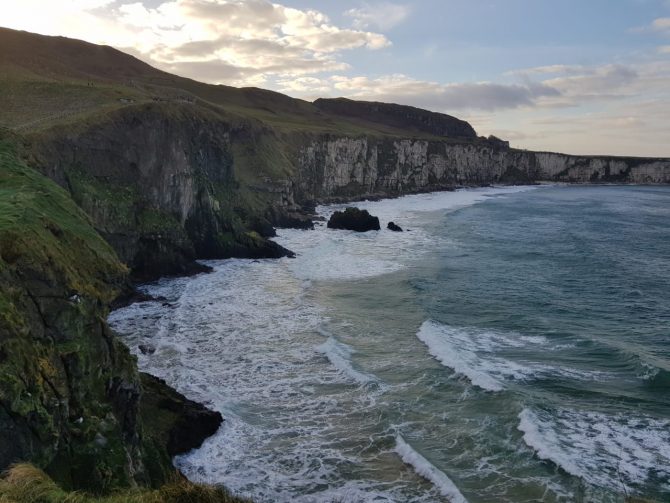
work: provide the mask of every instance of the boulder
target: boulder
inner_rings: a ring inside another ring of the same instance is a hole
[[[389,230],[396,232],[403,232],[403,229],[399,226],[393,222],[392,221],[388,223],[387,228]]]
[[[380,230],[380,223],[377,217],[370,215],[368,211],[353,207],[349,207],[342,211],[336,211],[330,218],[327,225],[327,228],[352,230],[358,232],[364,232],[372,230]]]

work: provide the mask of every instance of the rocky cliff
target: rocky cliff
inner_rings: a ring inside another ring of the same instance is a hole
[[[62,487],[104,492],[120,487],[160,485],[175,476],[170,457],[175,453],[169,438],[181,439],[181,451],[197,446],[218,427],[222,417],[181,397],[162,383],[142,384],[135,360],[106,324],[107,306],[127,284],[127,269],[118,260],[113,250],[94,230],[89,219],[59,187],[21,162],[5,138],[0,138],[0,471],[17,462],[29,461],[46,470]],[[144,429],[145,418],[151,418],[151,430]],[[176,409],[169,401],[179,404]]]
[[[277,196],[262,180],[239,173],[239,165],[247,160],[255,145],[272,142],[272,137],[260,137],[254,129],[223,120],[216,114],[184,104],[166,103],[151,103],[114,111],[94,121],[77,123],[44,131],[37,135],[25,135],[30,145],[30,163],[69,191],[75,201],[91,217],[96,228],[134,273],[136,279],[149,279],[168,274],[180,274],[201,270],[192,263],[197,258],[224,258],[233,256],[255,258],[284,256],[289,252],[265,238],[272,233],[270,224],[265,217]]]
[[[138,280],[197,271],[196,258],[278,257],[289,253],[269,240],[274,233],[272,225],[306,225],[300,210],[334,198],[380,197],[415,192],[494,183],[532,183],[537,181],[635,183],[669,183],[669,159],[586,157],[514,150],[503,139],[478,137],[469,123],[450,116],[406,106],[341,99],[323,99],[310,103],[269,91],[207,85],[162,72],[120,51],[74,40],[0,29],[0,122],[21,134],[24,159],[67,190]]]
[[[586,183],[670,183],[670,159],[573,156],[511,149],[500,141],[477,138],[462,141],[449,137],[415,138],[384,134],[338,134],[309,131],[288,131],[253,120],[241,120],[218,111],[192,105],[167,102],[129,106],[85,122],[57,126],[24,135],[30,163],[68,190],[79,206],[92,218],[94,225],[133,272],[136,279],[150,279],[164,274],[187,273],[198,268],[194,259],[237,257],[279,257],[290,253],[266,238],[273,236],[272,225],[301,225],[302,221],[293,217],[305,207],[340,198],[382,197],[465,186],[551,182]]]
[[[319,200],[335,197],[359,197],[369,195],[396,195],[428,190],[499,183],[567,182],[572,183],[670,183],[670,159],[658,159],[574,156],[562,154],[524,151],[508,148],[491,141],[481,141],[469,143],[455,143],[450,141],[364,137],[326,137],[313,140],[300,148],[297,155],[296,186],[296,199]]]

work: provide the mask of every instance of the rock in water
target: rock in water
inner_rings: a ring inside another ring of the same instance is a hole
[[[403,229],[399,226],[393,222],[389,222],[387,226],[387,230],[388,229],[395,232],[403,232]]]
[[[379,218],[370,215],[368,211],[353,207],[349,207],[342,211],[336,211],[330,218],[327,225],[327,228],[352,230],[358,232],[364,232],[372,230],[380,230]]]

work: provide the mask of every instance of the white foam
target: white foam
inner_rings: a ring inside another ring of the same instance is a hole
[[[597,486],[609,488],[620,491],[624,483],[628,485],[643,484],[649,477],[654,476],[665,481],[664,488],[670,491],[670,422],[647,417],[631,417],[627,415],[611,415],[602,413],[567,410],[539,411],[526,408],[519,415],[518,429],[523,433],[523,441],[535,451],[539,458],[553,462],[567,472]]]
[[[367,384],[377,382],[376,378],[364,372],[359,371],[354,368],[351,362],[351,357],[353,352],[352,348],[336,340],[334,337],[330,336],[325,343],[318,346],[317,350],[325,355],[334,366],[348,377],[361,384]]]
[[[504,388],[501,383],[481,369],[480,361],[475,352],[461,347],[456,347],[449,338],[449,328],[429,321],[423,323],[417,334],[418,338],[428,347],[430,353],[444,365],[452,369],[457,373],[467,377],[473,385],[477,386],[486,391],[500,391]]]
[[[558,376],[565,378],[579,380],[603,380],[613,376],[601,371],[573,368],[566,365],[558,365],[532,361],[537,354],[537,345],[546,345],[549,351],[556,350],[557,346],[548,345],[548,340],[543,336],[526,336],[513,332],[505,332],[466,327],[455,327],[428,321],[422,324],[416,336],[428,347],[430,354],[444,365],[460,375],[464,376],[474,385],[486,391],[501,391],[506,381],[522,382],[545,377],[554,378]],[[511,356],[501,357],[502,351],[515,354],[515,359]],[[525,350],[530,347],[530,354]]]
[[[399,220],[398,215],[403,216],[413,213],[443,211],[452,211],[486,201],[489,197],[518,193],[536,189],[538,186],[518,186],[514,187],[492,187],[469,189],[461,189],[454,191],[445,191],[404,196],[396,199],[385,199],[377,201],[363,201],[340,205],[320,206],[317,210],[322,216],[327,217],[334,212],[348,206],[356,206],[362,209],[366,209],[385,222],[392,220]]]
[[[175,459],[176,464],[191,480],[214,484],[224,483],[233,493],[250,497],[259,503],[281,501],[328,502],[339,499],[361,501],[371,498],[380,501],[432,501],[417,494],[416,487],[402,481],[387,483],[351,476],[350,468],[363,469],[359,444],[350,442],[352,428],[375,432],[379,415],[369,412],[378,398],[368,384],[376,379],[351,364],[352,348],[327,338],[330,334],[323,328],[327,315],[310,295],[311,283],[297,278],[291,273],[289,260],[255,262],[240,260],[207,262],[216,269],[211,274],[182,280],[165,280],[147,287],[148,293],[166,297],[172,306],[163,306],[160,301],[135,304],[113,313],[109,320],[138,357],[140,368],[165,380],[187,396],[219,411],[226,417],[222,427],[198,449]],[[155,354],[145,355],[138,350],[139,344],[150,344],[156,348]],[[314,349],[319,344],[329,359],[319,356]]]
[[[403,439],[401,435],[397,435],[395,451],[398,453],[404,462],[412,466],[416,473],[434,484],[441,494],[449,499],[451,503],[467,503],[467,501],[458,488],[448,476],[433,465],[429,461],[416,451]]]
[[[368,210],[374,215],[379,217],[383,228],[389,220],[398,223],[410,232],[396,233],[385,230],[364,233],[327,229],[325,225],[318,225],[308,233],[300,230],[282,229],[278,231],[277,242],[297,253],[297,258],[288,263],[293,274],[305,280],[328,281],[352,281],[397,272],[418,260],[426,253],[449,245],[449,239],[427,232],[423,227],[428,213],[439,211],[447,212],[482,202],[492,196],[508,194],[533,189],[529,187],[501,187],[464,190],[407,196],[397,199],[372,202],[365,201],[351,204]],[[318,207],[317,212],[326,219],[335,211],[349,205]]]

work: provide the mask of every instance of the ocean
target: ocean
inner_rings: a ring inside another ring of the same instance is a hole
[[[620,502],[628,495],[670,502],[670,187],[614,186],[544,186],[536,187],[496,187],[407,196],[400,199],[355,203],[380,218],[383,228],[390,219],[406,229],[402,234],[385,230],[360,234],[327,229],[322,221],[313,231],[279,230],[278,242],[297,253],[296,259],[209,261],[215,272],[188,278],[168,278],[141,288],[169,302],[143,302],[112,312],[108,320],[139,359],[140,369],[165,379],[185,395],[222,412],[226,422],[200,449],[176,458],[175,463],[191,480],[220,484],[257,502]],[[141,354],[139,344],[154,346],[154,354]],[[341,207],[319,207],[324,218]]]

